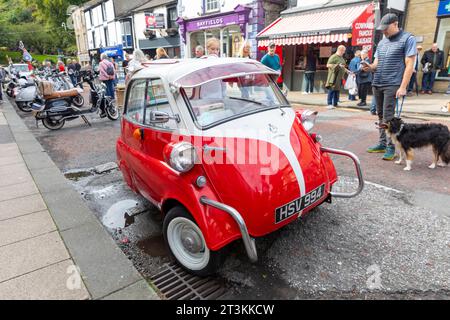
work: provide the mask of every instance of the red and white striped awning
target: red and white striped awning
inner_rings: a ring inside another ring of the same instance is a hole
[[[363,14],[365,10],[369,10],[369,4],[362,5],[339,7],[319,11],[307,12],[302,12],[298,14],[290,14],[279,18],[263,30],[257,36],[259,47],[266,47],[271,41],[280,46],[306,44],[344,42],[349,40],[353,22]],[[318,34],[316,35],[308,35],[310,34]]]
[[[278,46],[282,46],[297,45],[306,44],[329,43],[334,43],[347,42],[349,38],[349,33],[341,33],[339,34],[320,35],[314,36],[292,37],[274,39],[258,40],[258,47],[267,47],[270,42],[274,42]]]

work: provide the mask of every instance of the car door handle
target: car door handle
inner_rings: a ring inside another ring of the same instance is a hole
[[[227,151],[226,148],[219,147],[215,147],[207,145],[204,145],[203,148],[204,152],[215,151],[221,151],[225,152]]]

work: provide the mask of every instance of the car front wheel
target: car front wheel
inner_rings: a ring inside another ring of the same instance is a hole
[[[191,273],[200,276],[206,276],[215,273],[222,259],[223,255],[222,251],[211,251],[207,246],[202,232],[186,209],[182,207],[173,207],[167,214],[165,218],[163,227],[165,240],[173,256],[182,267]]]

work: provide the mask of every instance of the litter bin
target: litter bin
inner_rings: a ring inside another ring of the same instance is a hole
[[[116,87],[116,96],[117,106],[121,108],[125,107],[124,106],[125,92],[125,85],[121,84],[118,84]]]

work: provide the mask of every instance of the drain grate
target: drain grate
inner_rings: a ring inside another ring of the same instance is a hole
[[[153,283],[168,300],[214,300],[220,297],[225,293],[225,289],[213,278],[210,277],[206,278],[202,278],[188,273],[177,264],[175,263],[171,263],[165,265],[162,271],[150,278]]]

